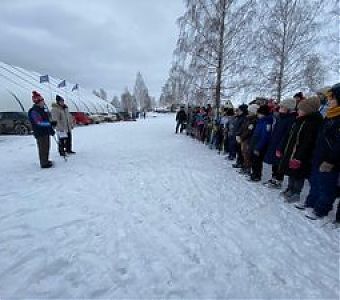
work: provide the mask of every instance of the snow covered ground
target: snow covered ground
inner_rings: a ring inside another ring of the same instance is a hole
[[[51,152],[56,165],[53,169],[39,169],[34,137],[0,136],[0,299],[23,297],[28,298],[198,298],[202,299],[223,298],[318,298],[339,298],[339,231],[306,219],[303,214],[281,200],[277,192],[247,181],[232,169],[230,163],[203,145],[183,135],[174,135],[174,116],[170,115],[127,123],[107,124],[78,128],[74,131],[74,148],[77,153],[66,162],[57,156],[55,144]]]

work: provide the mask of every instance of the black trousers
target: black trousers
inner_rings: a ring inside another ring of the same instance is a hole
[[[176,125],[176,132],[177,134],[179,129],[181,134],[185,128],[185,122],[181,121],[178,121]]]
[[[292,191],[292,192],[296,194],[300,194],[303,188],[305,180],[304,178],[298,178],[290,176],[289,175],[288,182],[288,189]]]
[[[283,181],[284,179],[284,174],[281,172],[280,171],[279,165],[274,165],[273,163],[272,168],[272,178],[273,178],[279,181]]]
[[[264,157],[264,153],[260,153],[260,155],[258,156],[253,153],[252,154],[251,158],[252,164],[251,169],[251,173],[254,178],[258,178],[261,179],[262,177],[263,163]]]
[[[65,144],[66,148],[66,152],[71,152],[72,150],[72,135],[70,130],[67,134],[66,145]]]
[[[242,165],[244,164],[244,158],[242,152],[241,145],[240,143],[236,143],[236,152],[237,158],[236,163]]]
[[[68,139],[69,138],[59,138],[59,151],[60,155],[64,156],[65,154],[66,151],[67,153],[67,145],[66,147]]]
[[[40,164],[41,167],[45,166],[49,163],[48,162],[50,147],[50,137],[49,135],[45,135],[45,136],[38,137],[36,138],[37,142],[39,156]]]

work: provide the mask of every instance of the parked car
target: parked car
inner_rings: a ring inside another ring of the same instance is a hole
[[[27,135],[31,133],[32,132],[32,128],[31,123],[30,123],[28,118],[28,114],[24,112],[0,112],[0,134],[10,134]]]
[[[104,114],[100,114],[104,117],[104,121],[109,122],[114,122],[118,121],[117,116],[115,114],[107,113],[102,113]]]
[[[98,114],[93,114],[87,113],[88,118],[92,120],[92,123],[97,124],[102,123],[100,122],[104,122],[104,117]]]
[[[123,119],[121,115],[119,114],[121,113],[114,113],[114,114],[116,117],[116,121],[122,121]]]
[[[80,125],[88,125],[92,123],[91,119],[84,113],[82,112],[73,112],[70,114],[72,114],[75,124]]]
[[[154,111],[154,112],[159,113],[169,113],[172,111],[168,108],[164,107],[157,107],[159,108],[155,108]]]
[[[119,113],[121,120],[126,121],[135,121],[137,120],[133,118],[130,113],[126,112],[121,112]]]

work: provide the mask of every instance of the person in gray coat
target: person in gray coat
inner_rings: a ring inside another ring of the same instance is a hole
[[[73,119],[71,115],[68,110],[68,106],[66,105],[64,100],[61,96],[57,95],[56,98],[56,103],[53,103],[51,113],[52,120],[56,122],[56,129],[59,140],[59,152],[61,156],[65,156],[67,154],[76,154],[72,149],[72,134],[71,132],[73,128]]]

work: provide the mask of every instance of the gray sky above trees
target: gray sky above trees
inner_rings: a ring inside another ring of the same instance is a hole
[[[102,87],[118,95],[122,93],[127,85],[132,91],[137,71],[141,71],[152,96],[159,96],[161,88],[167,78],[178,33],[176,22],[177,17],[183,13],[184,5],[182,0],[81,0],[0,0],[0,60],[4,62],[51,75],[75,82],[86,88],[93,89]]]

